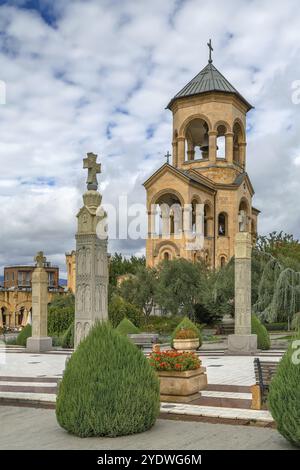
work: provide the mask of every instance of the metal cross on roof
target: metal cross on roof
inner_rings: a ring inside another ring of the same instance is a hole
[[[168,151],[166,155],[165,156],[165,157],[167,160],[168,165],[170,163],[170,159],[171,155],[169,151]]]
[[[87,185],[87,189],[90,190],[97,190],[98,188],[97,174],[101,174],[101,164],[97,163],[97,155],[90,152],[91,153],[87,153],[87,158],[83,158],[83,167],[84,169],[88,169]]]
[[[46,257],[44,257],[44,254],[41,250],[40,253],[39,251],[35,257],[36,266],[40,268],[43,267],[46,262]]]
[[[211,39],[209,39],[209,43],[208,41],[207,45],[209,49],[209,61],[207,62],[211,63],[213,62],[212,59],[212,53],[213,49]]]

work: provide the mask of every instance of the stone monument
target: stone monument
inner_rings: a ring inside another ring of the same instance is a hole
[[[235,245],[235,333],[228,336],[228,354],[255,354],[257,350],[257,335],[251,334],[251,257],[252,245],[251,234],[245,231],[241,231],[236,234]],[[241,226],[246,229],[246,225],[244,224]]]
[[[36,263],[36,267],[33,272],[32,277],[32,336],[27,339],[26,347],[29,352],[41,352],[49,350],[52,348],[52,338],[47,336],[47,318],[48,296],[48,275],[44,267],[46,262],[43,252],[38,252],[35,258]]]
[[[75,304],[75,347],[87,336],[92,325],[98,320],[102,321],[108,319],[108,269],[107,236],[100,239],[97,235],[97,225],[107,216],[103,210],[101,216],[101,203],[102,197],[98,190],[97,174],[101,173],[101,165],[97,163],[97,155],[89,152],[83,162],[83,168],[88,169],[87,190],[83,196],[83,200],[84,204],[77,215],[78,223],[78,229],[76,235],[76,281]]]

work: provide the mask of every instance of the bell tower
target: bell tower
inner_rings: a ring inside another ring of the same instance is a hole
[[[238,174],[244,173],[246,168],[246,114],[252,107],[243,97],[213,65],[211,40],[209,42],[209,60],[205,68],[199,73],[180,91],[172,98],[167,107],[173,113],[173,166],[181,170],[192,170],[198,172],[217,183],[232,183]]]
[[[167,153],[167,161],[144,182],[147,194],[148,226],[148,236],[146,244],[147,265],[155,266],[164,260],[184,258],[194,262],[204,260],[209,267],[217,268],[227,263],[234,254],[234,242],[237,232],[249,232],[255,240],[257,229],[257,220],[259,211],[252,206],[254,190],[246,170],[246,116],[252,106],[222,74],[213,64],[211,40],[208,42],[209,52],[208,64],[186,85],[172,98],[167,107],[172,112],[173,118],[172,145],[172,163]],[[200,218],[203,222],[196,226]]]

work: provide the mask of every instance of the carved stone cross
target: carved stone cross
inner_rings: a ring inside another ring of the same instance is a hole
[[[44,265],[46,262],[46,257],[44,257],[44,253],[41,251],[40,252],[39,251],[35,257],[36,266],[40,268],[44,267]]]
[[[98,188],[97,174],[101,174],[101,164],[97,163],[97,155],[90,152],[91,153],[87,153],[87,157],[83,159],[83,168],[88,170],[87,185],[87,189],[90,190],[97,190]]]

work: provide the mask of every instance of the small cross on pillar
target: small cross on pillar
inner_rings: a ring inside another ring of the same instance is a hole
[[[40,252],[39,251],[35,257],[36,266],[40,268],[44,267],[44,265],[46,262],[46,257],[44,257],[44,253],[41,251]]]
[[[90,190],[97,190],[98,188],[97,174],[101,174],[101,164],[97,163],[97,155],[90,152],[91,153],[87,153],[87,157],[83,159],[83,168],[88,170],[87,185],[87,189]]]

